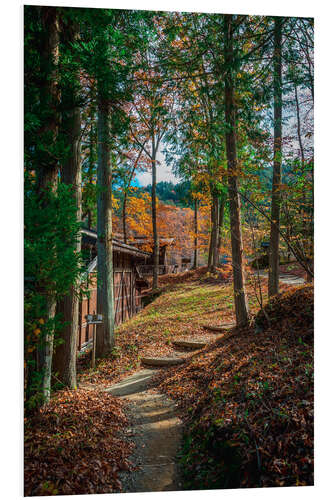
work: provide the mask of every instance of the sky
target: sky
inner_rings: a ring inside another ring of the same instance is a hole
[[[157,160],[158,158],[159,163],[157,167],[157,182],[166,181],[172,182],[174,184],[178,183],[182,180],[178,178],[172,173],[172,167],[167,165],[163,153],[159,151],[157,155]],[[152,176],[151,171],[142,172],[137,174],[134,184],[144,187],[152,183]]]

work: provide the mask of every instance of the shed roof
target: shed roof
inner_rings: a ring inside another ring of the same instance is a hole
[[[126,244],[114,238],[113,237],[112,243],[114,250],[117,251],[133,255],[137,257],[141,257],[146,258],[151,256],[151,253],[141,250],[134,246]],[[82,228],[81,231],[83,238],[89,241],[94,244],[98,243],[97,242],[97,232],[90,229]]]
[[[159,238],[159,245],[162,246],[172,245],[174,243],[175,239],[173,238],[165,238],[161,237],[163,238]],[[139,236],[140,237],[134,237],[134,241],[135,240],[133,243],[139,245],[146,244],[150,241],[149,240],[147,237],[143,237]]]

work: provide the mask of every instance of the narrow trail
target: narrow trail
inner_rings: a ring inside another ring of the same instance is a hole
[[[179,348],[198,351],[217,339],[219,335],[205,334],[204,336],[185,338],[181,340],[173,341],[175,351],[171,356],[142,358],[143,364],[151,367],[140,370],[105,390],[114,396],[124,399],[127,403],[125,409],[130,425],[126,435],[136,445],[130,458],[135,467],[134,471],[123,472],[120,477],[123,487],[123,492],[146,492],[179,491],[183,489],[179,467],[177,463],[177,455],[180,450],[182,441],[183,424],[180,418],[176,403],[165,395],[157,391],[152,385],[152,379],[162,369],[167,370],[169,366],[184,363],[188,352],[179,351]],[[216,334],[227,331],[234,324],[225,324],[217,327],[210,326],[202,328],[208,328]]]
[[[177,405],[166,396],[149,387],[153,376],[160,370],[156,369],[143,369],[106,390],[112,394],[126,400],[126,411],[130,424],[127,434],[129,439],[136,444],[130,459],[137,469],[130,472],[123,472],[120,477],[123,487],[123,492],[143,492],[176,491],[181,490],[182,486],[178,467],[176,461],[176,457],[181,445],[182,435],[182,421],[177,415]]]
[[[181,419],[177,403],[159,391],[153,381],[154,376],[162,371],[167,371],[169,366],[181,365],[187,361],[190,353],[196,354],[209,345],[224,338],[228,332],[233,331],[236,325],[235,321],[219,324],[211,324],[208,319],[208,324],[201,324],[202,332],[171,339],[172,351],[163,356],[141,356],[142,368],[108,388],[104,390],[116,397],[123,399],[125,403],[124,410],[128,418],[129,426],[126,431],[126,438],[135,445],[129,459],[135,470],[121,472],[119,478],[122,484],[122,493],[143,492],[183,491],[183,487],[178,455],[181,450],[184,424]],[[304,280],[293,275],[281,274],[280,281],[292,285],[303,285]],[[260,271],[260,276],[267,277],[267,272]]]
[[[283,283],[290,285],[300,285],[305,284],[305,282],[304,278],[292,274],[284,273],[280,273],[279,278],[279,280]],[[268,278],[268,272],[265,270],[259,270],[259,272],[255,271],[254,275],[258,274],[261,277]]]

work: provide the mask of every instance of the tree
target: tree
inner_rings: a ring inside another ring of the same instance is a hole
[[[171,111],[173,106],[173,97],[167,92],[171,90],[165,85],[160,85],[150,81],[150,77],[156,78],[155,72],[147,76],[145,70],[137,73],[138,78],[145,78],[141,85],[137,86],[136,97],[133,103],[132,110],[133,116],[132,137],[149,158],[151,163],[152,179],[151,196],[152,206],[151,210],[152,218],[153,246],[153,279],[152,288],[156,289],[158,285],[159,261],[159,237],[157,223],[157,198],[156,194],[157,172],[157,155],[162,141],[168,126],[168,115]],[[148,69],[151,64],[151,54],[148,52],[142,56]]]
[[[240,201],[238,191],[238,177],[236,138],[236,124],[234,94],[234,85],[233,70],[234,64],[233,37],[233,15],[225,15],[225,42],[224,46],[225,68],[225,110],[226,132],[225,137],[228,168],[228,185],[230,220],[231,241],[232,251],[233,281],[236,319],[237,325],[246,324],[248,321],[248,305],[245,287],[243,260],[243,250],[240,211]]]
[[[73,12],[71,8],[67,13],[69,14],[68,21],[65,26],[66,39],[64,43],[67,50],[67,56],[69,60],[67,76],[62,94],[63,119],[62,124],[64,139],[69,146],[69,151],[62,167],[62,182],[70,187],[77,211],[76,217],[78,224],[81,224],[82,214],[82,198],[81,183],[82,179],[81,166],[81,114],[79,98],[80,83],[79,76],[79,69],[76,61],[72,61],[75,57],[74,44],[79,38],[79,25],[77,21],[72,19]],[[79,293],[80,283],[79,278],[71,285],[69,293],[60,303],[58,309],[63,315],[64,325],[60,336],[62,340],[55,352],[53,369],[58,373],[57,377],[67,386],[74,390],[77,386],[76,377],[77,335],[79,327]],[[79,234],[73,250],[78,256],[81,251],[81,234]]]
[[[97,327],[97,336],[96,353],[99,357],[107,355],[112,349],[115,343],[114,334],[114,307],[113,284],[112,241],[112,177],[117,155],[122,155],[124,144],[126,144],[129,124],[125,104],[132,100],[133,85],[132,74],[138,49],[141,45],[144,51],[146,35],[146,21],[151,16],[130,11],[103,9],[92,9],[87,11],[86,30],[85,37],[82,44],[84,69],[89,77],[97,83],[97,133],[98,139],[97,182],[97,207],[98,289],[98,312],[103,314],[103,323]],[[90,58],[93,50],[94,57]]]
[[[272,190],[271,213],[271,221],[269,259],[269,269],[268,290],[269,296],[276,295],[279,290],[279,238],[281,193],[280,195],[281,181],[282,149],[282,53],[282,32],[283,18],[276,17],[274,21],[274,150],[273,171]]]
[[[49,400],[51,391],[51,373],[54,347],[58,342],[57,335],[63,324],[56,311],[56,303],[64,298],[80,273],[80,260],[75,250],[79,229],[77,218],[77,208],[70,188],[59,182],[59,169],[67,159],[67,148],[60,133],[60,76],[59,67],[61,27],[59,20],[60,12],[58,8],[46,7],[25,7],[25,239],[25,358],[26,362],[25,379],[25,395],[26,409],[30,411]]]
[[[104,92],[103,86],[100,82],[99,86],[98,107],[98,156],[97,181],[99,190],[97,202],[97,228],[98,238],[97,242],[98,260],[98,312],[103,314],[103,324],[99,325],[96,346],[96,354],[99,358],[111,352],[115,342],[114,337],[114,312],[113,279],[112,242],[112,197],[111,193],[112,177],[111,157],[109,144],[110,140],[110,131],[109,120],[110,106],[107,97]]]
[[[198,265],[198,201],[197,197],[194,197],[194,250],[193,265],[193,269],[197,269]]]
[[[60,101],[58,74],[59,52],[59,36],[60,34],[58,9],[50,7],[40,7],[43,42],[43,47],[41,57],[41,73],[43,77],[40,96],[42,109],[45,114],[45,118],[44,125],[46,129],[45,139],[48,138],[49,150],[45,144],[40,145],[45,152],[39,156],[42,160],[41,166],[38,172],[38,192],[44,208],[49,204],[49,196],[56,192],[58,181],[58,173],[59,165],[55,153],[59,130],[59,99]],[[42,374],[42,389],[44,401],[48,402],[50,398],[51,388],[51,377],[54,337],[54,329],[51,325],[56,313],[56,296],[54,292],[45,290],[45,316],[46,320],[50,325],[49,331],[46,333],[44,342],[40,349],[40,370]],[[38,283],[41,290],[45,289],[46,283]]]

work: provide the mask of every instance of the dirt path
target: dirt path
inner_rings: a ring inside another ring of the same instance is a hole
[[[279,278],[279,280],[283,283],[290,285],[301,285],[305,283],[305,282],[304,278],[292,274],[284,273],[280,273]],[[268,272],[265,270],[259,270],[259,276],[261,277],[268,278]],[[258,274],[256,270],[254,274]]]
[[[176,491],[182,489],[179,472],[176,462],[176,455],[180,448],[182,436],[182,423],[177,414],[177,405],[164,395],[149,387],[152,378],[158,370],[154,369],[143,369],[108,389],[113,395],[126,399],[127,404],[126,411],[130,424],[128,431],[128,438],[135,443],[135,448],[130,460],[138,469],[131,472],[123,472],[120,477],[123,487],[123,492],[143,492]]]

